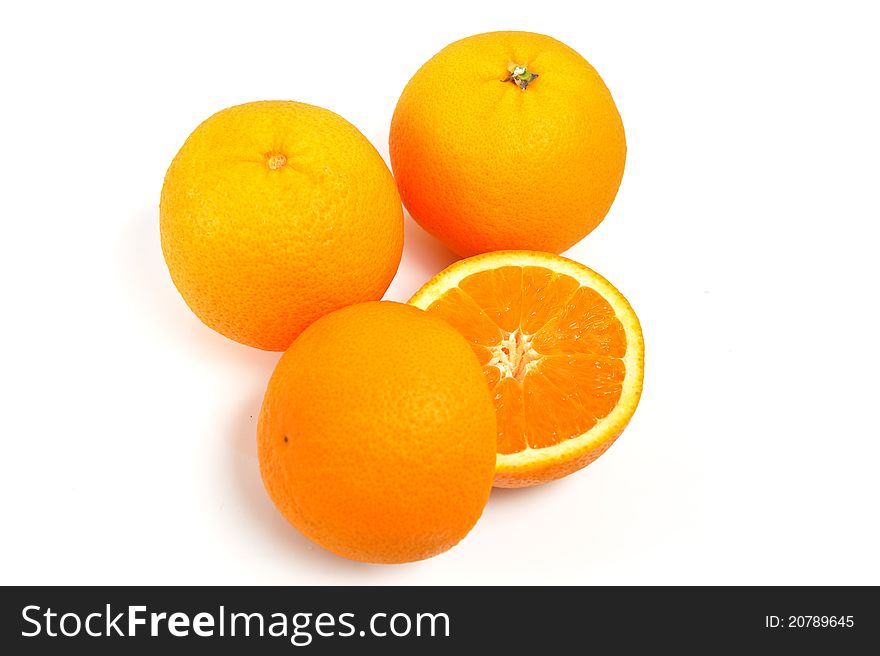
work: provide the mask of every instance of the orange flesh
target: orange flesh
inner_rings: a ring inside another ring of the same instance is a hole
[[[494,399],[498,425],[498,452],[504,454],[545,447],[582,435],[613,409],[620,398],[625,371],[626,334],[608,302],[592,288],[582,286],[573,278],[539,266],[507,266],[469,275],[426,309],[450,323],[470,341],[480,360]]]

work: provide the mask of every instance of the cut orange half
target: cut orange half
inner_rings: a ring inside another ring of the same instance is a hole
[[[622,432],[635,411],[642,390],[644,347],[639,320],[625,298],[608,281],[584,265],[556,255],[527,251],[496,251],[458,261],[432,279],[412,297],[409,303],[446,320],[469,340],[480,361],[495,404],[498,430],[495,486],[520,487],[543,483],[578,471],[599,457]]]

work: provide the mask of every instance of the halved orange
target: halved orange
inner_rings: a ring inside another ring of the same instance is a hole
[[[639,401],[643,379],[644,344],[639,321],[630,304],[606,279],[580,263],[552,254],[528,251],[496,251],[460,260],[436,276],[414,295],[409,303],[446,320],[467,338],[479,359],[494,399],[498,430],[495,485],[501,487],[524,487],[554,480],[581,469],[605,452],[627,425]]]

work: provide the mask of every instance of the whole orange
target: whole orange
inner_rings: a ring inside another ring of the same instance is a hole
[[[498,249],[520,249],[561,252],[577,242],[602,222],[614,199],[623,175],[626,147],[623,125],[612,96],[594,68],[573,49],[548,36],[526,32],[492,32],[469,37],[447,46],[421,67],[405,87],[394,112],[390,134],[391,163],[404,204],[417,222],[462,257]]]
[[[350,306],[322,317],[305,330],[281,358],[269,382],[258,424],[258,453],[264,485],[280,512],[307,537],[337,554],[359,561],[394,563],[423,559],[450,549],[468,533],[481,514],[492,487],[496,456],[496,425],[493,405],[477,358],[464,338],[446,322],[411,306],[389,302],[374,302]]]
[[[401,203],[391,174],[377,151],[353,125],[326,109],[291,101],[262,101],[231,107],[211,116],[190,135],[167,170],[160,200],[161,245],[173,281],[188,305],[204,323],[233,340],[267,350],[285,350],[302,330],[321,315],[352,303],[380,299],[396,272],[402,252],[403,229]]]

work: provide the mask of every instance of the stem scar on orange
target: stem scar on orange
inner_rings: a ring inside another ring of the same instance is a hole
[[[595,69],[573,49],[548,36],[525,32],[492,32],[463,39],[444,48],[418,70],[403,91],[394,112],[389,139],[391,163],[404,205],[419,224],[462,257],[499,249],[525,249],[560,253],[592,231],[608,213],[622,179],[626,154],[624,128],[613,98]]]
[[[584,265],[556,255],[523,251],[499,251],[462,260],[445,269],[416,293],[409,303],[447,321],[469,341],[481,364],[495,404],[498,434],[495,485],[501,487],[524,487],[560,478],[588,465],[608,449],[631,419],[640,398],[643,378],[644,346],[640,323],[629,303],[608,281]]]

